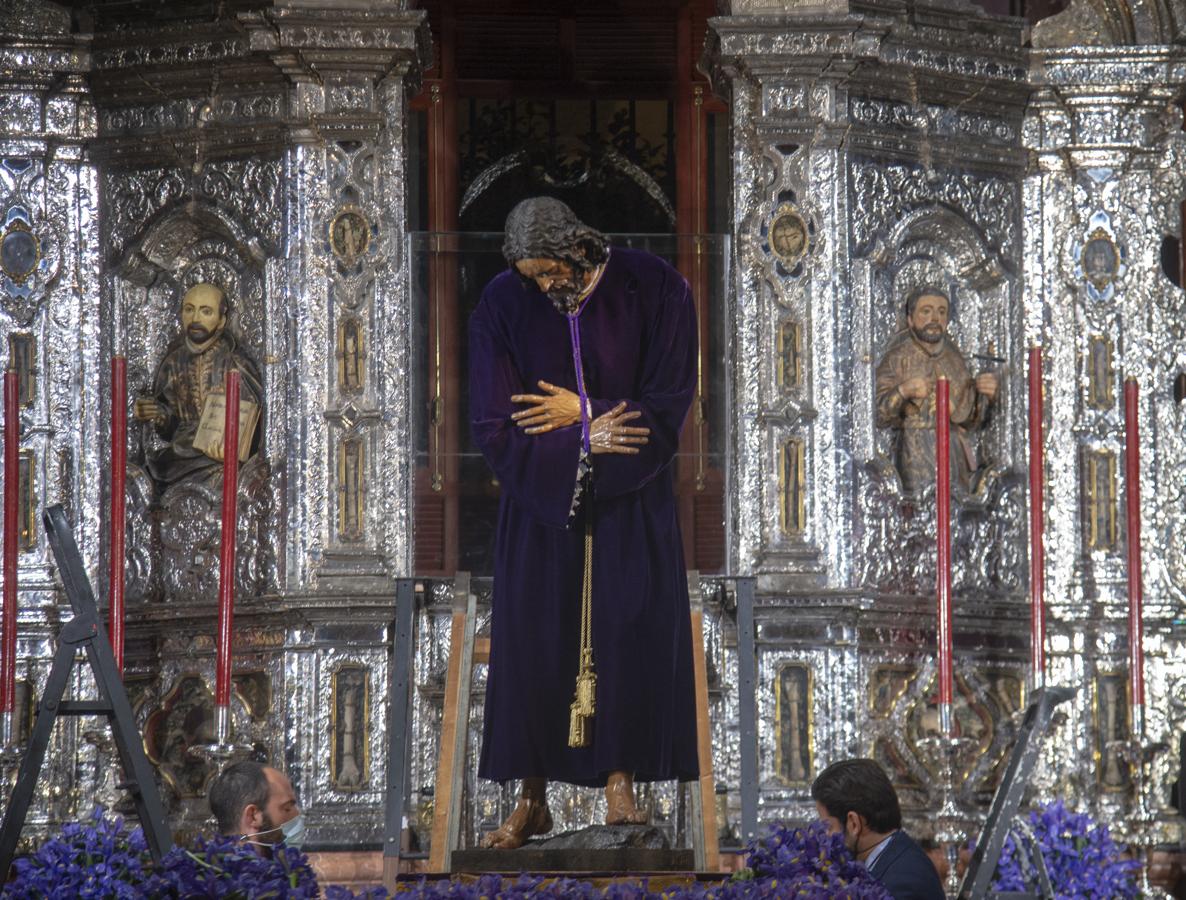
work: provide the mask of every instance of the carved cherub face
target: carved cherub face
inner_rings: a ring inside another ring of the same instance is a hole
[[[206,283],[199,283],[190,288],[183,297],[181,311],[181,324],[188,340],[199,349],[204,349],[226,324],[226,305],[223,293],[217,286]]]
[[[942,340],[948,324],[949,300],[939,293],[924,293],[916,299],[907,315],[907,324],[917,339],[927,343],[937,343]]]

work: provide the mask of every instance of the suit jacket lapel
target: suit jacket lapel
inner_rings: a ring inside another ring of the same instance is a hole
[[[888,843],[884,850],[875,858],[874,864],[869,870],[872,875],[879,877],[891,863],[897,859],[905,850],[905,845],[901,838],[903,832],[897,831],[888,839]]]

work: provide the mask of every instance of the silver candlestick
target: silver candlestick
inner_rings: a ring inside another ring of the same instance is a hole
[[[1119,755],[1128,765],[1132,790],[1132,800],[1129,814],[1124,819],[1118,836],[1132,848],[1135,856],[1141,862],[1140,885],[1143,897],[1161,899],[1171,896],[1149,883],[1149,871],[1153,850],[1158,841],[1157,831],[1158,811],[1150,805],[1147,787],[1152,781],[1150,769],[1154,760],[1169,748],[1164,742],[1150,740],[1145,736],[1143,708],[1135,705],[1132,710],[1133,725],[1131,738],[1121,740],[1109,741],[1106,746],[1111,751]]]
[[[940,774],[941,802],[936,818],[935,841],[945,847],[948,864],[948,872],[944,887],[946,894],[953,899],[958,895],[961,880],[958,869],[960,847],[965,843],[968,833],[975,825],[975,816],[958,802],[957,778],[959,770],[958,761],[963,752],[976,741],[972,738],[956,736],[950,733],[950,712],[945,722],[941,707],[941,726],[945,733],[923,739],[918,744],[937,765]]]
[[[220,770],[232,762],[247,758],[253,749],[250,744],[239,742],[233,739],[232,722],[230,706],[215,705],[215,737],[214,742],[196,745],[190,749],[190,753],[207,760]]]

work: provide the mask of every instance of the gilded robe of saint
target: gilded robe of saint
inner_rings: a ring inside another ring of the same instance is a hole
[[[195,351],[183,333],[170,344],[155,373],[152,393],[161,408],[163,420],[154,423],[158,435],[169,443],[164,447],[149,454],[147,469],[163,490],[185,479],[221,473],[222,463],[192,446],[207,396],[212,390],[222,391],[227,370],[237,369],[240,373],[241,399],[263,406],[263,387],[259,368],[232,333],[224,328],[203,351]],[[252,450],[257,450],[260,430],[257,424]]]
[[[934,345],[920,340],[907,328],[892,339],[876,370],[876,401],[878,426],[895,429],[894,460],[905,491],[910,492],[935,481],[936,473],[936,437],[935,382],[940,375],[949,381],[949,393],[953,408],[950,417],[952,482],[970,490],[978,464],[968,433],[986,424],[992,401],[976,391],[972,373],[959,349],[946,334]],[[931,385],[928,395],[920,400],[905,398],[896,388],[913,377],[921,377]]]

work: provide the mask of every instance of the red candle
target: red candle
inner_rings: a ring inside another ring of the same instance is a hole
[[[1124,386],[1125,408],[1125,496],[1126,502],[1129,639],[1130,697],[1132,708],[1142,708],[1144,704],[1144,669],[1143,642],[1140,516],[1140,473],[1138,384],[1135,378],[1127,378]]]
[[[1031,681],[1034,689],[1044,684],[1045,666],[1044,552],[1044,470],[1043,435],[1042,355],[1040,347],[1034,346],[1029,349],[1028,387],[1029,391],[1029,492],[1031,636]]]
[[[111,492],[110,515],[109,595],[109,637],[118,671],[122,674],[124,665],[124,637],[125,615],[124,597],[125,581],[125,496],[127,441],[127,372],[126,357],[114,355],[111,362]]]
[[[14,714],[16,697],[15,684],[17,641],[17,587],[19,496],[19,445],[20,441],[19,400],[19,376],[15,370],[7,370],[4,374],[4,487],[3,550],[3,598],[0,616],[0,713]]]
[[[223,479],[220,570],[215,702],[218,706],[229,707],[231,683],[235,560],[235,543],[237,519],[237,487],[240,379],[239,372],[227,371],[225,385],[225,409],[223,455]]]
[[[950,419],[949,384],[946,378],[940,377],[936,385],[936,467],[937,549],[937,622],[940,723],[945,737],[953,734],[952,706],[953,698],[953,658],[951,592],[952,577],[950,547]]]

